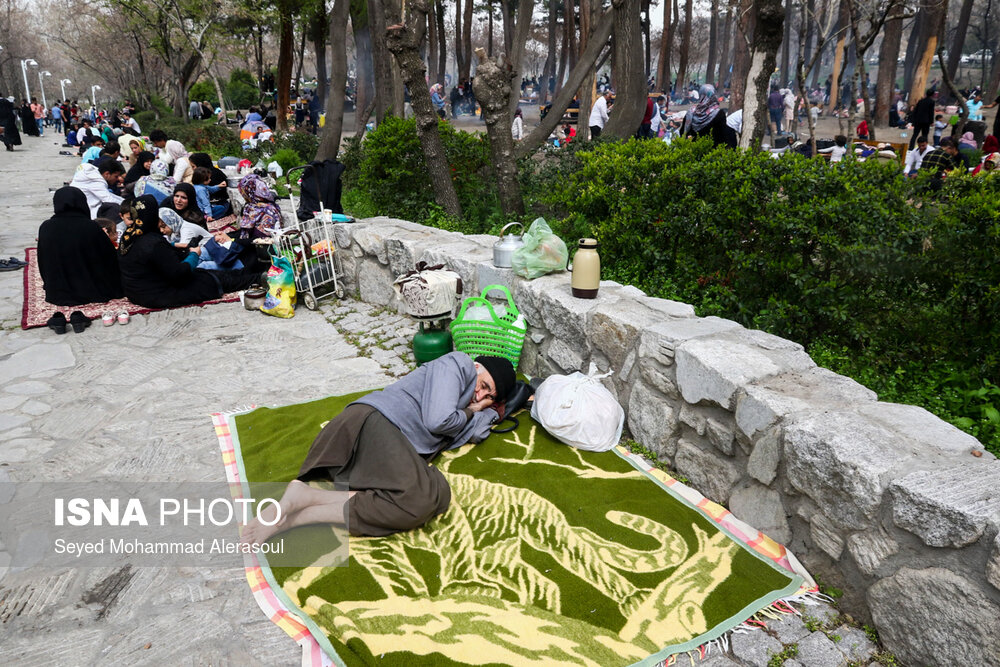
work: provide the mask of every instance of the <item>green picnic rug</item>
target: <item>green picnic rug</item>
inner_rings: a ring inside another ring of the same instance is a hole
[[[318,641],[339,665],[612,665],[654,664],[716,638],[772,603],[797,591],[802,580],[754,552],[618,452],[588,453],[558,443],[522,411],[520,428],[444,454],[435,462],[451,484],[453,499],[447,512],[420,529],[384,538],[350,538],[350,565],[343,567],[270,568],[262,557],[264,573],[291,610],[298,608]],[[292,480],[321,426],[362,393],[273,409],[262,408],[234,418],[233,441],[243,480],[253,483]],[[331,530],[330,550],[338,546]]]

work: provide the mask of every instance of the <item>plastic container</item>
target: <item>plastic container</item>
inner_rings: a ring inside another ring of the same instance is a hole
[[[517,368],[527,327],[526,321],[517,309],[509,289],[501,285],[492,285],[485,288],[479,296],[468,297],[464,300],[458,316],[451,324],[451,330],[456,350],[467,353],[474,358],[481,355],[507,358]],[[484,297],[494,289],[505,293],[507,301],[506,307],[495,307]],[[471,308],[483,308],[489,319],[470,319],[467,312]]]

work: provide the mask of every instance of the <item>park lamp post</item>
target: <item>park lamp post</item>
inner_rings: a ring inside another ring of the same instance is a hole
[[[65,83],[72,83],[72,81],[68,79],[61,79],[60,84],[62,95],[62,100],[66,102]]]
[[[48,71],[39,71],[38,74],[39,81],[41,94],[42,97],[43,107],[48,108],[44,90],[43,80],[43,76],[47,76],[51,77],[51,73]]]
[[[30,58],[21,60],[22,73],[23,75],[27,100],[31,99],[27,76],[27,66],[37,66],[38,64],[35,60]]]
[[[95,90],[101,90],[101,86],[97,85],[92,85],[92,101],[94,109],[95,115],[97,110],[96,99],[96,95]]]

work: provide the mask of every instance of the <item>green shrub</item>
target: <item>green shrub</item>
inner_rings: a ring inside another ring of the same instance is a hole
[[[374,208],[381,214],[417,221],[428,221],[433,214],[434,194],[426,168],[414,120],[389,117],[379,127],[367,134],[360,146],[349,145],[345,158],[348,169],[357,172],[347,177],[347,182],[356,185],[367,193]],[[438,127],[452,173],[452,178],[469,230],[484,231],[493,227],[499,220],[498,196],[492,181],[488,145],[481,135],[458,131],[443,121]]]
[[[211,121],[198,121],[186,123],[171,116],[152,123],[143,129],[147,134],[154,129],[161,129],[165,131],[169,138],[179,141],[183,144],[189,152],[204,152],[217,159],[226,155],[238,156],[242,154],[242,149],[239,137],[235,130],[228,127],[218,125]]]
[[[279,164],[286,174],[290,169],[300,166],[302,163],[301,159],[297,152],[289,148],[282,148],[275,152],[271,159]]]
[[[213,84],[209,79],[204,79],[197,82],[189,89],[188,98],[188,102],[195,101],[203,101],[217,98],[217,94]]]

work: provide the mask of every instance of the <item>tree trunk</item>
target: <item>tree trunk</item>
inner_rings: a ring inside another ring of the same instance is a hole
[[[320,137],[320,142],[316,156],[316,160],[335,159],[339,151],[343,127],[344,91],[346,87],[347,74],[346,29],[350,0],[335,0],[329,16],[329,42],[332,48],[332,56],[329,91],[326,103],[327,111],[325,124]],[[357,115],[361,116],[361,108],[356,108]]]
[[[589,110],[595,101],[596,73],[592,68],[584,78],[577,91],[577,98],[580,110],[577,120],[577,141],[586,141],[590,139],[589,124]],[[580,58],[582,58],[593,36],[593,17],[595,11],[600,12],[599,8],[595,10],[593,6],[594,0],[579,0],[580,12]],[[578,57],[578,67],[580,61]]]
[[[403,116],[401,109],[392,109],[393,97],[392,70],[391,57],[384,40],[377,37],[385,34],[387,24],[383,6],[381,0],[367,0],[368,6],[368,20],[369,34],[374,37],[371,40],[376,108],[375,108],[376,124],[381,124],[387,115]]]
[[[923,8],[925,15],[921,27],[921,43],[923,47],[916,65],[910,89],[910,100],[919,100],[927,87],[928,77],[943,29],[944,22],[947,15],[947,0],[940,0],[939,4],[928,5]]]
[[[455,54],[458,79],[455,83],[456,85],[465,81],[461,78],[460,73],[465,65],[465,59],[472,55],[466,53],[463,48],[462,21],[462,13],[463,5],[462,0],[455,0],[455,16],[454,20],[455,40]],[[473,0],[466,0],[470,2]]]
[[[970,20],[974,0],[964,0],[961,6],[958,22],[955,28],[955,33],[949,51],[947,66],[948,77],[953,81],[955,77],[961,57]],[[985,59],[982,67],[985,69]]]
[[[523,76],[523,57],[528,37],[530,33],[534,6],[534,0],[520,0],[517,9],[517,14],[510,43],[508,48],[506,62],[511,69],[513,92],[509,99],[511,115],[517,109],[520,97],[521,83]]]
[[[718,20],[719,8],[719,0],[711,0],[709,39],[707,60],[705,82],[715,85],[716,83],[715,75],[719,34]]]
[[[501,14],[503,25],[504,48],[506,53],[510,53],[514,44],[514,36],[515,26],[514,21],[520,17],[513,17],[511,13],[511,8],[510,3],[513,0],[500,0]]]
[[[792,6],[792,0],[785,0],[785,7],[786,17],[784,27],[781,64],[779,76],[779,86],[784,87],[789,83],[790,69],[790,63],[792,31],[792,16],[791,12]]]
[[[356,52],[356,61],[355,134],[361,134],[367,122],[367,117],[361,118],[360,112],[368,107],[375,100],[375,93],[373,77],[373,60],[371,39],[367,16],[366,2],[352,3],[351,12],[351,20]],[[342,107],[344,102],[342,98],[340,103]]]
[[[565,0],[564,21],[566,28],[568,63],[568,70],[572,70],[575,66],[578,53],[578,48],[576,28],[576,12],[574,0]]]
[[[298,51],[295,78],[295,91],[297,96],[301,96],[301,78],[304,61],[304,53],[307,34],[306,26],[303,25],[299,48]]]
[[[747,78],[751,65],[751,57],[750,46],[755,27],[756,14],[753,10],[754,4],[752,0],[737,0],[737,25],[734,37],[733,58],[733,67],[730,86],[730,111],[742,109],[744,105]],[[744,113],[744,123],[747,117]]]
[[[921,26],[925,19],[925,12],[923,8],[918,8],[910,30],[904,62],[904,75],[903,90],[908,94],[911,88],[921,46],[920,42],[921,30]],[[912,106],[923,96],[923,91],[916,99],[907,99]]]
[[[693,17],[693,0],[685,0],[684,26],[682,33],[682,38],[680,50],[680,59],[677,78],[677,90],[686,90],[688,77],[688,55],[690,51],[690,46]]]
[[[730,45],[732,37],[732,3],[727,1],[727,8],[721,34],[721,53],[718,65],[719,67],[716,82],[717,87],[724,87],[728,77],[730,64]]]
[[[581,54],[576,67],[570,74],[562,91],[553,100],[551,110],[546,116],[526,138],[522,140],[516,148],[517,157],[524,157],[532,152],[545,141],[558,124],[573,97],[575,91],[579,89],[584,80],[593,76],[595,62],[603,51],[612,32],[616,11],[613,4],[601,17],[594,29],[585,48]],[[589,108],[581,108],[580,113],[581,119],[589,115]]]
[[[642,56],[640,13],[640,0],[613,0],[614,14],[614,66],[617,89],[615,102],[602,136],[625,139],[634,135],[639,127],[645,112],[647,96],[642,64]]]
[[[849,0],[839,0],[838,18],[835,29],[839,32],[834,48],[834,59],[833,68],[831,73],[832,81],[830,96],[827,109],[827,115],[831,114],[837,107],[840,90],[840,83],[843,74],[848,32],[847,27],[850,21],[849,8]]]
[[[876,113],[874,125],[880,128],[888,128],[888,123],[890,106],[895,105],[895,89],[897,64],[902,34],[904,8],[901,4],[886,21],[882,40],[879,51],[879,65],[876,86],[877,90]]]
[[[564,81],[568,56],[568,41],[565,34],[565,24],[562,38],[560,41],[560,46],[558,64],[556,75],[554,93],[558,94],[562,87]]]
[[[548,100],[550,93],[550,80],[554,81],[556,65],[556,39],[557,17],[557,0],[549,0],[548,6],[547,33],[547,42],[548,50],[542,76],[542,90],[540,96],[540,104],[544,105]]]
[[[439,69],[437,23],[436,17],[437,3],[428,2],[427,27],[427,58],[429,73],[429,82],[432,84],[439,82],[441,77]]]
[[[277,121],[276,130],[283,132],[288,132],[287,111],[289,107],[289,92],[291,80],[293,63],[293,51],[294,37],[292,27],[293,20],[290,9],[285,2],[279,5],[280,17],[280,29],[277,92],[277,100],[275,112]]]
[[[642,22],[642,27],[644,46],[644,71],[647,81],[652,73],[651,66],[650,23],[651,25],[650,14],[650,8],[651,4],[650,0],[642,0],[642,14],[645,18]]]
[[[445,26],[445,12],[442,0],[435,0],[436,9],[437,35],[439,43],[438,50],[438,65],[439,79],[436,81],[444,86],[447,69],[447,40]]]
[[[968,113],[967,98],[959,91],[945,68],[944,60],[942,56],[940,44],[937,53],[939,65],[942,69],[942,73],[943,83],[950,93],[957,101],[959,116],[959,121],[953,129],[953,136],[960,136],[964,133],[964,129],[968,118]]]
[[[469,79],[471,75],[472,51],[471,34],[472,28],[473,6],[473,0],[466,0],[463,17],[463,30],[462,34],[463,42],[463,51],[465,58],[463,65],[459,74],[460,80],[465,81]]]
[[[326,11],[318,12],[314,15],[311,33],[316,59],[317,83],[315,94],[325,103],[328,97],[327,76],[327,46],[330,18]],[[348,17],[348,13],[346,9],[343,16],[344,30],[341,38],[346,40],[346,25]]]
[[[494,60],[487,58],[484,51],[480,49],[476,52],[479,60],[474,86],[475,95],[481,106],[483,118],[486,124],[494,172],[496,177],[502,210],[507,216],[519,216],[524,214],[524,206],[518,179],[518,170],[514,152],[514,142],[511,131],[510,98],[518,94],[512,87],[512,83],[518,78],[504,56]]]
[[[672,45],[671,16],[671,0],[661,0],[663,4],[663,25],[658,60],[656,80],[659,90],[663,92],[669,97],[670,80],[670,53]]]
[[[744,86],[745,93],[743,103],[743,130],[740,136],[739,146],[745,148],[759,144],[768,125],[767,106],[766,102],[769,91],[770,78],[775,68],[777,52],[780,47],[783,34],[784,10],[781,0],[757,0],[754,4],[754,31],[749,45],[750,57],[750,65]]]
[[[409,0],[407,21],[405,25],[400,25],[400,18],[391,0],[384,0],[386,16],[391,16],[393,25],[386,30],[386,46],[398,62],[403,80],[409,88],[411,105],[416,118],[416,126],[436,201],[451,217],[460,218],[462,214],[438,127],[439,118],[433,106],[425,79],[426,67],[420,55],[421,27],[426,25],[427,0]]]

